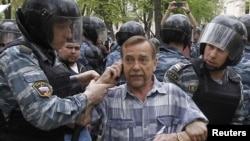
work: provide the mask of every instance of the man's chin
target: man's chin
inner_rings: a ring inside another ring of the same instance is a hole
[[[211,71],[215,71],[220,70],[220,68],[209,65],[206,63],[205,66],[207,70]]]
[[[206,68],[210,70],[214,69],[216,68],[212,66],[207,64],[206,62],[205,66],[206,64]]]
[[[140,88],[143,84],[140,82],[136,82],[134,81],[130,83],[133,88]]]

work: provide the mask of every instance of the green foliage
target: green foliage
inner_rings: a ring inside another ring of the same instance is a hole
[[[149,28],[156,17],[153,16],[154,11],[159,9],[154,9],[154,0],[76,0],[83,15],[96,16],[102,19],[112,27],[112,25],[118,25],[119,23],[123,23],[130,20],[134,20],[144,23],[145,28]],[[195,17],[198,24],[203,24],[207,22],[211,19],[216,15],[220,14],[222,9],[221,5],[223,4],[218,4],[220,0],[186,0],[193,15]],[[11,18],[15,18],[15,12],[17,8],[21,6],[24,0],[9,0],[11,3]],[[168,7],[168,3],[173,0],[161,0],[161,10],[162,16]],[[183,10],[178,10],[172,12],[176,13],[183,13]],[[2,0],[1,3],[7,3],[8,0]],[[185,0],[175,0],[179,2]],[[0,15],[4,18],[3,14]]]
[[[83,15],[94,15],[108,21],[112,21],[114,23],[120,22],[124,22],[133,19],[142,20],[144,15],[146,15],[153,10],[153,7],[152,0],[77,0],[78,3]],[[208,21],[213,17],[222,11],[219,10],[222,9],[221,5],[219,4],[219,0],[186,0],[188,3],[191,11],[194,16],[199,24],[204,23]],[[11,14],[13,18],[15,18],[15,14],[14,14],[16,9],[21,6],[24,0],[11,0]],[[173,1],[171,0],[162,0],[162,5],[161,3],[162,10],[162,14],[164,14],[169,2]],[[184,11],[178,10],[173,12],[175,13],[181,13]],[[9,1],[5,0],[4,0],[0,3],[6,3]],[[127,7],[127,4],[130,4],[130,7]],[[178,1],[184,1],[182,0],[175,0]],[[149,21],[153,21],[152,19]],[[132,10],[130,11],[127,10]]]
[[[103,19],[107,21],[111,21],[115,23],[118,22],[122,21],[126,21],[128,18],[127,14],[127,10],[125,6],[127,2],[127,0],[118,0],[120,1],[114,0],[79,0],[77,1],[81,10],[84,16],[85,15],[92,16],[96,16]]]
[[[221,10],[222,8],[222,4],[219,3],[219,0],[176,0],[177,2],[186,1],[187,1],[190,9],[198,24],[203,24],[209,21],[215,16],[222,12]],[[162,14],[164,14],[166,9],[168,8],[168,3],[172,1],[173,0],[162,0]],[[175,13],[180,13],[185,14],[183,11],[183,10],[178,9],[172,12]]]
[[[191,10],[194,17],[195,17],[198,24],[203,24],[211,20],[212,18],[222,12],[219,10],[222,9],[220,4],[218,4],[219,2],[219,0],[211,0],[213,1],[205,0],[188,0],[188,2],[190,9]]]
[[[2,0],[0,3],[1,4],[6,4],[11,3],[10,7],[8,8],[11,8],[10,11],[11,9],[10,13],[6,13],[6,11],[0,14],[1,19],[5,19],[7,16],[8,18],[7,14],[10,14],[11,19],[15,19],[15,12],[17,8],[21,7],[22,4],[24,0]]]

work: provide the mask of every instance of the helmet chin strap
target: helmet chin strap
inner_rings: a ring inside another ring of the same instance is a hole
[[[203,65],[206,70],[211,71],[215,71],[224,70],[227,66],[227,60],[222,66],[218,67],[213,67],[205,63],[207,62],[203,61]]]

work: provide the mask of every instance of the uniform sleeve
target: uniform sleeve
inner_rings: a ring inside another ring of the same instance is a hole
[[[108,67],[112,65],[113,63],[121,61],[121,56],[119,51],[113,51],[115,52],[111,52],[108,56],[107,54],[105,67]]]
[[[106,56],[106,62],[105,60],[106,64],[105,62],[105,67],[107,67],[111,66],[113,62],[112,55],[114,53],[110,53],[110,54]]]
[[[241,98],[238,105],[233,117],[231,124],[236,125],[241,125],[243,124],[243,120],[245,120],[244,117],[245,119],[244,115],[247,113],[244,113],[243,106],[244,108],[243,101],[243,86],[241,82]]]
[[[84,42],[81,46],[80,53],[78,60],[78,62],[82,64],[85,68],[87,70],[91,70],[90,65],[89,67],[89,62],[85,55],[86,50],[87,46]]]
[[[13,99],[8,102],[12,104],[17,103],[25,119],[32,124],[37,127],[41,129],[48,130],[63,125],[74,122],[77,116],[83,111],[86,106],[87,102],[86,96],[84,94],[80,94],[69,97],[62,99],[54,95],[51,95],[53,89],[49,83],[46,76],[39,66],[38,62],[36,58],[32,52],[31,54],[20,52],[18,48],[9,48],[6,52],[1,58],[1,65],[3,73],[3,77],[6,81],[10,89],[11,98],[9,95],[8,99]]]
[[[170,82],[175,84],[182,88],[188,95],[192,97],[194,93],[195,93],[198,88],[199,82],[199,80],[191,63],[186,61],[182,61],[172,66],[168,69],[164,75],[164,82]]]

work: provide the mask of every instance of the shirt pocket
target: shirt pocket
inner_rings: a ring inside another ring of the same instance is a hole
[[[171,116],[160,116],[162,117],[157,117],[157,129],[158,133],[160,131],[162,133],[172,133],[177,131],[180,130],[179,128],[181,124],[181,120],[179,118]]]
[[[133,132],[136,126],[135,122],[131,119],[109,119],[107,122],[106,126],[105,137],[107,141],[126,141],[130,138],[132,137],[133,139]]]

